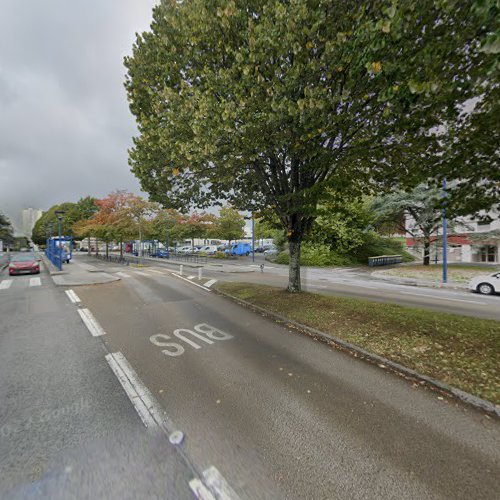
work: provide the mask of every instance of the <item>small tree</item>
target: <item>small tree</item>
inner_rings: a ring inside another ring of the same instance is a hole
[[[9,219],[2,213],[0,211],[0,240],[9,245],[11,244],[14,238],[13,233],[13,229]]]
[[[245,218],[239,213],[239,211],[230,206],[220,208],[219,216],[215,218],[213,226],[210,232],[210,235],[216,238],[227,240],[231,243],[231,241],[244,237]]]
[[[438,189],[424,184],[420,185],[408,192],[396,192],[375,199],[371,206],[375,216],[375,224],[381,226],[389,224],[396,228],[403,234],[408,233],[417,241],[422,239],[424,251],[423,265],[430,265],[430,252],[431,236],[436,235],[442,224],[442,212],[439,207],[441,194]]]
[[[172,232],[174,237],[178,240],[181,239],[190,239],[193,249],[194,247],[194,238],[202,238],[207,236],[212,230],[215,220],[215,216],[204,213],[194,213],[187,216],[182,216],[178,218],[177,223],[174,227]]]

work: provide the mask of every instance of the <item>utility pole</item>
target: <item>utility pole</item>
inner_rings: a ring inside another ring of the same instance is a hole
[[[447,248],[448,244],[447,239],[447,227],[446,208],[447,186],[446,179],[443,179],[443,213],[442,211],[443,217],[443,233],[442,237],[443,243],[442,247],[443,257],[443,269],[442,280],[445,285],[447,282],[447,270],[448,272],[447,265],[448,265],[447,258]]]

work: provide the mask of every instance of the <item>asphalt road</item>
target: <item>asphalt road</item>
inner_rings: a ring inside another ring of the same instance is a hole
[[[391,303],[420,308],[487,319],[500,320],[500,295],[494,296],[484,296],[464,290],[423,287],[393,283],[374,278],[369,273],[360,271],[356,269],[330,269],[302,268],[302,284],[304,290],[340,296],[359,298],[377,302]],[[214,266],[208,266],[203,269],[203,276],[221,281],[242,281],[286,287],[288,279],[288,268],[265,262],[264,273],[260,272],[259,266],[264,260],[259,256],[256,260],[255,268],[250,264],[225,264],[226,269],[234,272],[220,272],[209,269]],[[179,265],[168,263],[162,259],[156,259],[148,264],[169,269],[178,269]],[[197,270],[184,265],[184,274],[197,274]],[[253,268],[254,272],[243,272]],[[235,272],[240,268],[241,272]]]
[[[193,280],[181,279],[162,267],[135,269],[103,266],[113,273],[120,273],[121,281],[105,285],[77,288],[81,306],[92,312],[103,334],[97,338],[87,337],[90,351],[104,345],[107,352],[118,353],[130,364],[142,389],[149,391],[157,406],[167,414],[170,429],[180,429],[185,436],[181,449],[190,464],[199,472],[215,466],[240,498],[416,498],[492,498],[500,488],[500,429],[497,422],[479,412],[459,405],[374,366],[332,349],[259,316],[201,287]],[[119,398],[123,395],[117,387],[113,397]]]
[[[188,482],[197,475],[189,461],[172,446],[165,435],[158,436],[146,429],[105,359],[107,346],[89,334],[77,311],[77,307],[69,301],[63,288],[57,288],[44,270],[40,276],[8,276],[4,270],[0,275],[0,498],[193,498]]]

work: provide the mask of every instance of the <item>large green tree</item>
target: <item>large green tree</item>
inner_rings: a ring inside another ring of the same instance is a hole
[[[496,49],[491,37],[497,28],[498,2],[458,0],[290,0],[193,0],[181,2],[164,1],[154,9],[151,30],[138,36],[131,56],[124,61],[128,71],[126,86],[131,110],[138,122],[139,134],[130,153],[130,163],[144,190],[157,202],[184,209],[191,204],[200,207],[225,199],[236,208],[257,211],[272,208],[287,234],[290,251],[289,291],[300,291],[300,246],[305,234],[311,229],[320,202],[332,193],[345,200],[363,191],[419,182],[424,178],[438,176],[437,167],[446,167],[446,174],[459,178],[471,172],[449,162],[440,165],[441,154],[451,149],[445,139],[429,132],[447,123],[447,134],[458,120],[463,103],[482,94],[485,82],[495,82]],[[461,127],[467,138],[475,136],[473,127]],[[477,168],[487,169],[486,162]]]
[[[10,220],[0,211],[0,238],[4,243],[8,245],[12,242],[14,237],[13,234],[13,229]]]
[[[244,237],[245,219],[237,210],[230,206],[221,207],[218,218],[214,218],[214,224],[210,231],[210,235],[213,237],[231,241],[239,239]]]

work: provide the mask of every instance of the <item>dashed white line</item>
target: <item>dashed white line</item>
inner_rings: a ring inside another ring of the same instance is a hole
[[[189,486],[194,495],[196,499],[201,500],[216,500],[215,497],[203,483],[199,478],[195,478],[189,481]]]
[[[194,279],[196,277],[193,275],[189,276],[188,275],[187,279],[190,280]]]
[[[8,289],[11,285],[13,281],[14,280],[2,280],[4,281],[0,282],[0,290],[4,289]]]
[[[117,272],[116,274],[121,277],[124,278],[128,278],[131,276],[123,272]]]
[[[148,271],[154,273],[162,275],[166,274],[165,273],[161,271],[153,269],[149,269]]]
[[[99,323],[97,321],[89,309],[84,308],[82,309],[78,309],[78,312],[82,320],[87,327],[90,332],[93,336],[100,336],[106,333]]]
[[[217,280],[215,279],[213,279],[208,281],[203,285],[208,288],[212,286],[213,284],[217,282]]]
[[[162,429],[166,419],[163,411],[149,390],[143,383],[135,371],[121,352],[116,352],[105,355],[105,357],[109,365],[117,377],[126,393],[144,424],[149,430]]]
[[[202,285],[200,285],[191,281],[188,279],[183,277],[178,274],[174,273],[171,274],[193,285],[203,289],[206,291],[210,292],[212,291],[208,288]]]
[[[212,466],[203,471],[203,476],[205,483],[215,494],[217,499],[224,500],[236,500],[239,498],[221,474],[216,467]]]
[[[135,274],[143,276],[150,277],[150,275],[144,272],[140,271],[135,271],[134,270]]]
[[[80,301],[80,299],[75,292],[71,289],[65,291],[66,294],[72,303],[79,303]]]
[[[35,278],[30,278],[29,286],[31,287],[36,286],[41,286],[41,281],[40,277],[33,277]]]

